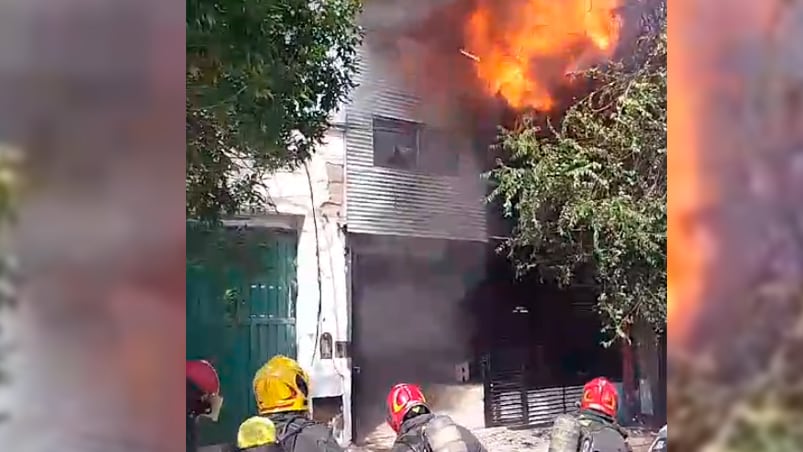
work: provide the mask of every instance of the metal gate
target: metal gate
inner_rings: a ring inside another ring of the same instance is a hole
[[[485,400],[485,422],[487,427],[504,426],[539,426],[550,425],[556,416],[576,410],[575,403],[580,400],[583,385],[571,386],[539,386],[532,383],[532,373],[518,353],[509,350],[485,355],[482,362]]]
[[[218,423],[206,425],[202,429],[201,445],[230,443],[234,440],[240,421],[255,412],[255,403],[251,391],[253,373],[269,358],[278,354],[296,357],[296,327],[295,322],[297,237],[295,233],[261,228],[208,228],[188,222],[187,233],[187,271],[186,275],[187,359],[207,359],[213,362],[219,371],[223,396],[225,400]]]

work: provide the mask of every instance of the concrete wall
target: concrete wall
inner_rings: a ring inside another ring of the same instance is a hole
[[[470,269],[460,266],[458,262],[477,262],[476,257],[466,256],[462,260],[452,252],[447,252],[448,241],[379,237],[371,236],[371,245],[359,244],[350,247],[356,258],[353,301],[354,335],[354,363],[362,369],[356,376],[355,411],[358,439],[378,447],[387,446],[392,433],[385,422],[385,398],[390,387],[399,381],[421,384],[434,410],[451,415],[459,422],[469,427],[484,427],[482,386],[459,382],[455,367],[474,358],[471,343],[474,320],[465,302],[471,279],[465,275]]]
[[[297,264],[297,309],[296,316],[298,361],[311,375],[311,393],[313,398],[326,397],[343,397],[343,406],[349,407],[350,389],[350,367],[346,358],[321,359],[316,343],[316,334],[330,333],[334,342],[348,340],[349,314],[347,308],[347,294],[344,235],[342,231],[344,136],[338,128],[332,128],[327,135],[326,141],[308,163],[309,178],[305,169],[274,173],[266,183],[269,197],[273,205],[266,214],[250,217],[247,221],[273,227],[298,229],[299,233]],[[336,432],[344,443],[350,439],[350,414],[346,408],[344,423],[346,431]],[[317,326],[320,305],[320,327]],[[310,183],[312,187],[312,198],[310,194]],[[320,291],[318,280],[320,274]]]

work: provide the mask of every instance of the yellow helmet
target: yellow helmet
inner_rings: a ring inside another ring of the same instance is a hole
[[[240,450],[275,444],[276,442],[276,428],[272,421],[266,417],[254,416],[244,421],[239,428],[237,438],[237,445]]]
[[[282,412],[305,411],[309,409],[308,401],[309,389],[309,376],[295,360],[281,355],[277,355],[271,359],[256,372],[253,382],[253,389],[258,411],[262,415]]]

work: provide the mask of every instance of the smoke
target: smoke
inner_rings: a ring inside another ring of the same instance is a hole
[[[498,39],[506,33],[519,14],[530,13],[532,0],[422,0],[414,2],[405,2],[390,0],[371,0],[366,2],[362,22],[367,31],[366,44],[373,61],[379,60],[384,68],[383,75],[425,101],[418,112],[424,122],[467,133],[475,137],[480,133],[494,131],[509,107],[503,99],[488,92],[485,83],[478,78],[474,59],[461,53],[462,49],[472,52],[466,41],[466,31],[470,16],[479,7],[490,10],[493,27],[488,34],[489,40]],[[539,71],[538,77],[547,80],[554,95],[561,97],[558,104],[564,104],[577,95],[577,89],[561,89],[560,85],[567,83],[565,71],[579,71],[605,62],[606,57],[592,51],[590,43],[583,46],[567,49],[565,57],[530,62],[531,71]],[[616,11],[621,22],[620,39],[614,55],[616,59],[626,58],[635,48],[632,44],[644,29],[646,17],[666,0],[620,0]],[[562,25],[552,26],[549,29],[561,29]],[[583,90],[588,87],[583,83],[578,89]]]
[[[184,330],[184,73],[184,3],[87,0],[65,1],[5,1],[0,6],[0,77],[0,142],[20,149],[25,161],[20,176],[25,183],[17,230],[9,232],[10,247],[20,262],[21,279],[16,310],[1,312],[4,340],[14,347],[0,363],[9,372],[9,381],[0,383],[0,449],[82,451],[99,449],[173,451],[182,449]]]
[[[454,414],[454,409],[460,409],[461,391],[456,389],[455,365],[471,358],[473,354],[474,316],[465,302],[468,293],[473,289],[470,275],[480,275],[483,270],[484,245],[473,242],[356,235],[350,239],[351,250],[355,257],[353,303],[354,326],[356,333],[354,353],[361,369],[356,377],[360,395],[356,399],[357,435],[362,438],[390,433],[385,424],[384,400],[391,385],[404,381],[423,385],[425,393],[436,409]]]
[[[490,98],[484,94],[473,70],[474,61],[459,52],[464,46],[463,35],[464,25],[475,4],[475,0],[424,0],[413,2],[403,2],[391,0],[371,0],[366,3],[362,20],[367,32],[366,43],[373,61],[379,60],[383,67],[389,68],[385,72],[407,91],[412,92],[425,101],[417,112],[426,123],[466,133],[473,133],[490,123],[493,129],[497,123],[504,105],[497,99]]]

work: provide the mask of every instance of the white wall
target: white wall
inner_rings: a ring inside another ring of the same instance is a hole
[[[270,198],[275,206],[275,219],[287,215],[303,217],[300,228],[297,263],[297,319],[298,361],[312,375],[311,393],[314,398],[342,396],[345,415],[344,424],[347,432],[340,432],[341,440],[345,442],[350,440],[350,368],[347,358],[338,358],[321,360],[316,346],[316,327],[318,323],[319,302],[321,306],[319,334],[330,333],[334,341],[348,341],[348,323],[345,238],[340,226],[342,203],[342,166],[345,154],[345,139],[342,131],[334,128],[329,131],[325,144],[316,152],[308,163],[309,179],[303,167],[293,172],[282,172],[274,174],[267,183]],[[316,251],[316,242],[320,255],[320,264]],[[318,275],[320,271],[321,282],[319,291]],[[312,184],[312,197],[310,197],[310,179]],[[271,214],[264,219],[270,222]],[[339,166],[341,176],[336,175]],[[316,238],[316,220],[318,233]]]

